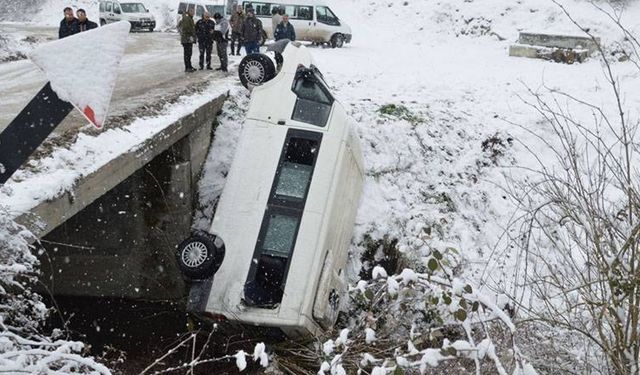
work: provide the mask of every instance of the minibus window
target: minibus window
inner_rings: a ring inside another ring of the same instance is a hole
[[[310,166],[301,165],[296,163],[285,162],[282,168],[281,174],[279,179],[276,194],[283,196],[290,197],[299,199],[303,199],[307,191],[308,184],[310,180],[312,169]]]
[[[292,89],[298,97],[293,111],[292,119],[318,126],[324,127],[327,123],[333,102],[333,98],[322,84],[320,79],[316,77],[312,70],[305,69],[298,72]]]
[[[296,19],[297,17],[297,15],[295,13],[295,7],[291,5],[288,5],[284,6],[284,12],[292,19]]]
[[[317,21],[328,25],[332,25],[339,26],[340,24],[338,19],[328,7],[322,6],[318,6],[317,5],[316,10]]]
[[[292,249],[299,221],[299,218],[275,213],[270,216],[268,225],[264,241],[262,254],[265,255],[277,256],[285,258],[289,256]]]
[[[182,2],[180,4],[179,2],[178,13],[178,14],[182,14],[181,15],[185,13],[187,9],[187,4]]]
[[[306,20],[312,20],[313,16],[312,7],[308,6],[299,6],[298,9],[297,15],[297,19]]]
[[[108,12],[112,12],[112,4],[113,3],[109,2],[107,3],[106,4],[106,11]]]
[[[105,3],[101,2],[99,4],[99,10],[100,12],[104,12],[105,10]]]
[[[270,17],[271,15],[271,4],[269,3],[246,2],[245,2],[245,10],[250,9],[248,8],[253,8],[256,16],[266,16]]]
[[[196,9],[196,16],[201,18],[205,11],[203,6],[198,5]]]
[[[276,192],[277,196],[288,198],[304,199],[306,195],[311,179],[313,168],[313,162],[318,150],[318,141],[304,138],[291,138],[288,145],[284,161],[281,168],[277,183]]]

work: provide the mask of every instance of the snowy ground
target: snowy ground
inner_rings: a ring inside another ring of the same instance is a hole
[[[386,235],[400,240],[400,249],[410,257],[428,256],[432,249],[456,248],[464,255],[464,275],[480,285],[488,282],[494,288],[512,279],[519,259],[506,251],[503,240],[505,229],[515,213],[515,203],[506,198],[507,181],[526,176],[519,167],[534,166],[535,160],[524,146],[537,150],[543,146],[524,129],[543,134],[549,130],[538,124],[538,115],[523,101],[531,98],[527,88],[537,91],[545,86],[562,90],[595,103],[611,104],[600,62],[594,58],[582,64],[567,65],[531,59],[508,57],[507,50],[522,28],[581,34],[551,2],[521,2],[517,4],[455,1],[437,5],[431,2],[393,2],[335,1],[331,7],[353,27],[354,42],[342,49],[311,48],[318,65],[329,83],[354,120],[361,136],[367,170],[367,181],[358,217],[354,243],[359,243],[366,234],[378,239]],[[570,2],[571,9],[609,45],[621,39],[602,14],[585,2]],[[640,108],[640,97],[629,94],[640,88],[640,79],[631,64],[619,63],[613,68],[623,79],[626,103],[630,109]],[[237,136],[237,117],[243,114],[237,110],[219,130],[215,146],[228,150]],[[406,116],[381,115],[378,110],[386,104],[403,104],[411,112]],[[230,158],[226,156],[212,161],[212,170],[220,176]],[[360,270],[358,255],[362,249],[355,247],[351,272],[354,278]],[[633,7],[624,14],[634,28],[640,24],[629,15],[638,14],[640,7]],[[222,182],[211,175],[204,185],[222,186]],[[503,143],[490,147],[482,147],[486,140]],[[472,27],[475,21],[490,28]],[[492,32],[508,39],[502,42]],[[246,100],[241,98],[239,106],[246,106]],[[405,20],[399,29],[397,19]]]
[[[527,177],[522,167],[535,166],[534,153],[552,165],[553,160],[543,152],[543,145],[526,130],[545,137],[551,133],[533,109],[524,102],[531,98],[528,89],[544,92],[544,86],[561,90],[594,103],[610,106],[612,98],[599,61],[593,58],[582,64],[566,65],[537,60],[509,57],[506,51],[521,30],[541,30],[554,33],[581,34],[551,1],[481,1],[457,0],[442,2],[427,0],[334,0],[331,8],[353,28],[353,43],[340,50],[310,47],[319,67],[340,101],[345,105],[359,131],[365,156],[367,179],[354,237],[350,273],[351,281],[355,282],[360,269],[361,242],[364,236],[398,238],[400,250],[419,265],[434,249],[456,248],[464,258],[458,273],[477,285],[486,285],[489,292],[509,291],[520,268],[520,258],[505,246],[505,230],[518,210],[504,191],[512,180]],[[202,185],[207,203],[215,200],[223,185],[248,100],[243,90],[230,77],[228,84],[235,85],[218,129]],[[613,49],[623,39],[610,21],[586,1],[563,1],[575,18],[602,38],[604,44]],[[613,59],[613,70],[620,79],[629,116],[638,119],[640,76],[630,63],[620,63]],[[632,30],[640,30],[640,5],[631,2],[621,18]],[[403,105],[410,111],[396,115],[381,115],[380,108],[388,104]],[[577,118],[589,121],[590,113],[575,112]],[[156,7],[168,7],[167,2],[157,1]],[[56,1],[48,6],[60,7]]]

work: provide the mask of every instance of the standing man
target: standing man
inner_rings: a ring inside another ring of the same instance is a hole
[[[219,13],[214,13],[214,19],[216,23],[214,34],[214,38],[216,42],[217,54],[220,60],[221,67],[216,69],[227,73],[227,66],[228,62],[227,53],[227,47],[229,36],[229,22]]]
[[[231,55],[234,55],[234,49],[236,41],[237,43],[237,50],[236,54],[240,56],[240,51],[242,43],[241,41],[242,33],[241,35],[242,28],[245,18],[242,7],[241,5],[236,5],[236,11],[232,15],[230,19],[230,23],[232,31],[231,38]]]
[[[195,25],[197,38],[199,49],[199,66],[200,70],[204,69],[205,56],[206,58],[206,66],[207,70],[212,70],[211,65],[211,57],[214,38],[214,30],[216,25],[215,22],[210,19],[210,14],[205,11],[202,17]]]
[[[181,37],[181,43],[183,47],[183,54],[184,58],[185,72],[190,73],[197,70],[192,66],[191,61],[193,50],[193,45],[196,41],[196,33],[195,24],[193,20],[194,10],[192,6],[188,11],[184,13],[182,18],[179,24],[179,29]]]
[[[78,9],[76,13],[78,18],[78,24],[79,32],[82,32],[97,28],[98,27],[97,23],[91,21],[86,17],[86,13],[84,9]]]
[[[280,8],[276,6],[272,10],[272,32],[275,37],[276,28],[282,21],[283,17],[282,17]]]
[[[74,16],[72,8],[68,7],[63,9],[64,15],[64,19],[60,22],[59,33],[59,39],[61,39],[70,36],[79,32],[78,21]]]
[[[255,11],[250,7],[247,11],[247,16],[243,24],[241,33],[247,55],[253,53],[259,53],[259,44],[261,36],[263,31],[262,22],[255,17]]]
[[[276,41],[284,39],[288,39],[291,41],[295,41],[296,36],[294,27],[289,21],[289,15],[285,14],[281,23],[277,27],[275,34],[275,39]]]

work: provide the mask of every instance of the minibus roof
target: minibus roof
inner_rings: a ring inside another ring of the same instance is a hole
[[[268,3],[272,4],[293,5],[300,5],[317,6],[315,5],[324,6],[328,6],[327,2],[320,0],[242,0],[241,3]]]

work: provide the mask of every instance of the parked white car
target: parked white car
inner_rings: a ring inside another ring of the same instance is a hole
[[[156,22],[154,17],[142,3],[132,2],[121,2],[113,0],[101,0],[99,4],[100,24],[103,25],[123,20],[128,21],[131,25],[132,30],[147,30],[151,32],[156,28]]]
[[[333,326],[347,291],[345,267],[364,180],[363,158],[358,137],[347,118],[346,111],[333,97],[305,47],[297,43],[289,43],[283,53],[284,62],[279,73],[269,81],[253,88],[250,106],[231,167],[209,231],[184,240],[178,247],[177,258],[183,274],[194,282],[190,294],[189,310],[202,318],[223,319],[253,326],[276,327],[290,337],[300,337],[316,334]],[[244,58],[258,63],[254,54]]]
[[[306,41],[318,43],[326,43],[334,47],[342,48],[345,43],[350,43],[352,38],[352,33],[351,29],[344,20],[339,19],[326,3],[320,0],[304,0],[278,1],[265,2],[250,0],[242,1],[242,5],[245,10],[250,7],[254,9],[256,16],[262,21],[264,34],[263,40],[274,38],[272,27],[272,9],[279,8],[289,16],[289,21],[294,27],[296,34],[296,40],[301,41]]]

